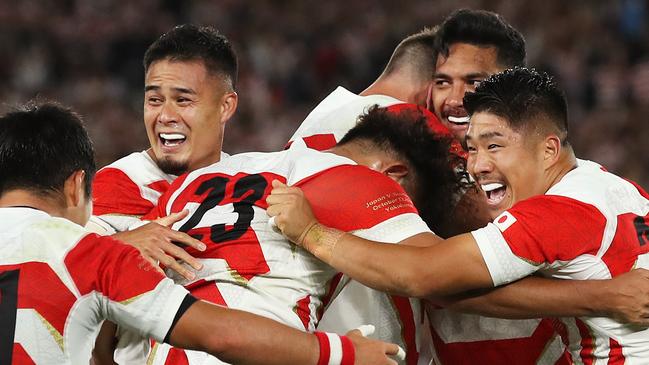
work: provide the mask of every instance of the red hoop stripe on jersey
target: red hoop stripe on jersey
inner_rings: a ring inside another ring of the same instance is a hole
[[[105,168],[97,172],[93,185],[93,214],[98,215],[118,213],[120,214],[141,216],[149,213],[154,206],[152,202],[142,197],[142,193],[139,186],[124,172],[115,168]],[[151,184],[160,189],[161,185],[157,181]]]
[[[343,273],[337,273],[329,282],[327,286],[328,290],[324,297],[322,299],[322,305],[318,309],[316,313],[317,319],[318,321],[322,318],[325,308],[331,300],[343,276]]]
[[[577,318],[575,318],[575,321],[580,334],[581,340],[581,346],[580,357],[584,365],[592,365],[594,360],[595,346],[595,341],[593,337],[590,329],[584,322]]]
[[[406,349],[406,365],[416,365],[418,360],[419,354],[417,350],[416,339],[416,327],[413,313],[409,298],[397,296],[390,296],[393,302],[397,311],[398,316],[402,325],[402,336]]]
[[[333,147],[337,144],[334,134],[317,134],[312,136],[304,137],[303,139],[307,147],[320,151],[324,151]]]
[[[529,260],[537,264],[554,262],[558,260],[568,261],[584,254],[596,255],[600,247],[606,224],[606,218],[596,207],[571,198],[560,196],[544,195],[527,199],[514,205],[508,212],[518,220],[503,232],[503,236],[510,246],[513,253],[518,256]]]
[[[612,277],[616,277],[633,269],[638,256],[645,254],[649,252],[649,244],[645,244],[646,240],[644,236],[639,237],[635,227],[637,219],[646,226],[647,217],[640,217],[632,213],[618,215],[617,220],[617,229],[609,247],[602,257],[602,261],[606,264]],[[639,238],[643,240],[643,243],[639,242]]]
[[[623,365],[625,362],[625,357],[623,354],[622,347],[617,341],[610,337],[609,342],[609,348],[610,346],[608,365]]]
[[[303,325],[306,331],[309,331],[309,324],[311,319],[311,315],[310,306],[311,300],[310,295],[306,295],[306,296],[302,298],[297,301],[295,309],[297,314]]]
[[[445,343],[431,323],[430,328],[435,351],[442,364],[457,364],[466,365],[475,363],[475,359],[479,357],[481,365],[524,364],[536,364],[543,352],[551,343],[555,336],[555,328],[552,321],[543,319],[538,325],[531,336],[503,339],[495,339],[461,342],[463,341]],[[557,365],[572,365],[569,357],[565,351],[555,363]]]
[[[29,365],[37,365],[31,358],[21,344],[14,343],[13,350],[13,354],[11,358],[12,359],[11,364]]]
[[[189,361],[187,355],[183,349],[175,348],[170,348],[166,358],[165,365],[189,365]]]
[[[112,301],[120,302],[137,296],[154,289],[165,276],[155,271],[149,262],[140,256],[139,251],[108,236],[99,236],[95,234],[88,234],[80,240],[77,245],[65,256],[65,264],[81,294],[84,295],[94,290],[98,290]],[[102,275],[89,275],[88,273],[100,273]],[[143,272],[150,272],[144,276]],[[135,281],[131,278],[139,278]]]

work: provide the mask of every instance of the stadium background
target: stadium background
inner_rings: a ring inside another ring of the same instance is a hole
[[[213,1],[137,0],[124,1],[24,0],[18,1],[0,0],[0,79],[4,81],[0,91],[2,109],[38,96],[58,100],[75,108],[84,116],[94,141],[100,166],[147,146],[142,120],[143,71],[141,61],[145,49],[155,38],[177,23],[211,24],[230,38],[239,56],[240,72],[238,91],[240,98],[238,112],[226,128],[224,150],[229,153],[280,149],[311,108],[338,84],[358,93],[377,76],[400,39],[426,26],[437,24],[451,11],[461,7],[480,8],[497,11],[523,33],[527,40],[528,64],[547,71],[557,76],[568,95],[571,115],[571,136],[578,156],[596,160],[611,170],[649,187],[649,155],[645,147],[649,137],[649,0],[594,1],[575,0],[511,1],[434,1],[402,0],[254,1],[232,0]]]

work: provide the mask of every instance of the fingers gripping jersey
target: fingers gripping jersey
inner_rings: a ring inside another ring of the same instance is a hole
[[[173,227],[201,239],[207,246],[206,252],[198,252],[188,248],[188,252],[200,259],[204,266],[195,282],[185,282],[175,275],[173,279],[185,284],[195,296],[234,308],[245,310],[274,319],[299,329],[313,331],[318,320],[317,312],[322,305],[322,298],[328,290],[328,284],[337,272],[303,249],[293,245],[269,226],[265,199],[272,189],[271,182],[275,179],[301,187],[309,200],[318,219],[327,225],[361,234],[371,234],[394,243],[428,230],[416,213],[414,206],[398,184],[381,174],[353,164],[351,160],[328,153],[317,152],[297,143],[288,150],[274,153],[250,153],[232,156],[222,162],[193,172],[176,180],[169,191],[160,199],[159,214],[164,215],[187,208],[191,213]],[[159,362],[158,355],[168,352],[164,346],[157,346],[154,364]],[[201,363],[194,359],[195,353],[188,352],[187,359],[190,363]]]
[[[497,218],[489,226],[473,232],[495,285],[504,284],[538,271],[548,276],[566,279],[608,279],[628,271],[635,267],[649,268],[649,248],[647,244],[649,203],[645,193],[629,182],[605,171],[594,162],[578,160],[578,167],[567,174],[544,195],[521,201]],[[645,364],[649,358],[649,330],[624,325],[607,318],[563,318],[559,331],[568,343],[573,358],[586,364]]]
[[[46,213],[28,208],[0,208],[0,306],[2,314],[0,318],[0,364],[87,364],[99,326],[104,319],[109,319],[142,335],[162,340],[168,332],[178,309],[187,292],[158,273],[140,257],[136,250],[111,239],[87,233],[83,228],[63,219],[50,217]]]
[[[175,177],[164,173],[151,158],[146,151],[131,154],[103,168],[98,171],[93,183],[93,220],[98,219],[108,224],[117,231],[126,231],[131,224],[138,222],[139,218],[148,213],[154,208],[161,194],[165,192]]]

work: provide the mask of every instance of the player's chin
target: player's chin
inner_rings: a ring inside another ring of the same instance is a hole
[[[165,156],[158,159],[157,164],[160,169],[165,173],[171,175],[180,175],[188,171],[189,163],[187,159],[180,159],[169,156]]]

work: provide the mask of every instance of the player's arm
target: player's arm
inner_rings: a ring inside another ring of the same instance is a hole
[[[440,298],[429,298],[433,303],[459,312],[470,313],[491,317],[514,319],[524,319],[546,317],[594,317],[599,316],[613,318],[620,322],[642,325],[649,325],[649,270],[637,269],[608,280],[564,280],[530,276],[504,286],[488,289],[482,289]],[[431,245],[438,242],[419,240],[412,244]]]
[[[649,325],[649,270],[637,269],[609,280],[564,280],[550,279],[532,276],[498,288],[437,299],[433,302],[454,310],[494,317],[516,319],[548,317],[601,316],[610,317],[622,322],[643,325]]]
[[[175,346],[207,352],[229,363],[244,364],[317,364],[324,360],[320,356],[331,356],[342,349],[344,356],[350,356],[350,349],[344,346],[340,348],[337,344],[326,345],[321,337],[294,329],[275,321],[246,312],[218,306],[201,301],[197,301],[188,308],[173,328],[169,336],[169,343]],[[353,331],[344,336],[352,342],[355,362],[329,362],[339,364],[397,364],[386,355],[397,353],[397,346],[362,337],[358,331]],[[331,351],[321,351],[322,346]],[[343,338],[343,344],[349,343]]]
[[[273,185],[275,189],[267,199],[269,206],[267,213],[274,217],[276,224],[288,238],[304,247],[320,259],[354,279],[370,287],[394,294],[412,297],[443,296],[480,288],[488,288],[493,286],[490,274],[481,254],[477,244],[471,234],[460,235],[431,246],[428,244],[440,241],[439,237],[431,233],[420,233],[402,241],[400,245],[389,245],[363,239],[319,224],[314,217],[308,202],[299,188],[288,187],[274,180]]]

